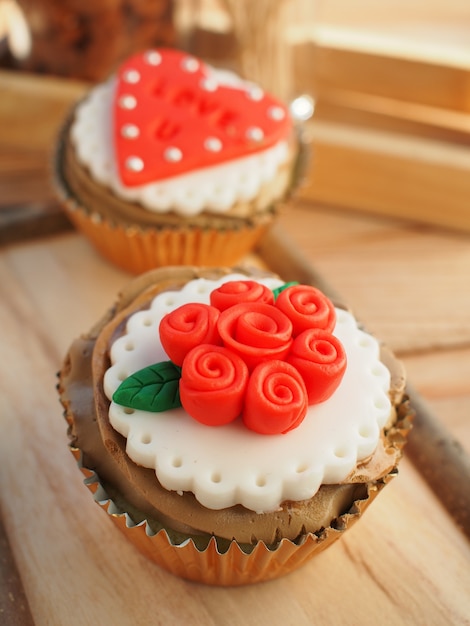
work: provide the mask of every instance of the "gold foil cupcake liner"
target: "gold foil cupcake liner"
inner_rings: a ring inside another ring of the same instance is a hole
[[[97,214],[88,212],[71,198],[62,195],[62,204],[68,216],[77,229],[85,236],[102,256],[118,267],[134,274],[140,274],[153,268],[174,265],[192,265],[203,266],[234,265],[254,248],[266,231],[268,225],[264,223],[235,230],[225,230],[193,228],[141,228],[112,224]]]
[[[314,533],[305,534],[295,541],[283,539],[274,546],[269,546],[261,541],[248,549],[234,540],[228,543],[228,547],[220,549],[216,538],[211,536],[205,548],[198,547],[193,539],[189,537],[182,541],[176,542],[171,539],[169,532],[164,528],[155,532],[145,519],[137,523],[110,498],[96,473],[81,466],[81,454],[79,450],[72,450],[85,477],[85,484],[92,493],[95,500],[125,537],[139,552],[159,566],[176,576],[195,582],[218,586],[239,586],[272,580],[285,575],[301,567],[337,540],[358,521],[366,509],[380,492],[398,473],[396,468],[382,479],[367,485],[367,497],[356,500],[348,511],[333,521],[331,526]]]
[[[92,493],[95,500],[126,538],[146,557],[172,574],[191,581],[220,586],[238,586],[271,580],[287,574],[299,568],[331,545],[359,520],[363,513],[387,484],[398,474],[397,463],[390,472],[381,478],[367,483],[365,497],[355,500],[349,510],[332,521],[330,526],[313,533],[307,533],[294,541],[283,539],[275,545],[267,545],[261,541],[251,547],[232,540],[223,545],[213,536],[201,547],[190,537],[173,539],[171,532],[164,528],[154,530],[146,519],[136,523],[127,512],[111,498],[95,472],[83,466],[81,450],[70,448],[85,478],[84,483]],[[397,408],[397,421],[386,434],[391,446],[401,453],[412,425],[414,413],[409,404],[409,400],[406,396]]]

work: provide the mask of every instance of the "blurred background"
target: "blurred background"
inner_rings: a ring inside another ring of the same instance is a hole
[[[299,197],[315,203],[393,216],[469,231],[470,159],[468,148],[470,133],[470,2],[463,0],[299,0],[55,0],[0,0],[0,204],[20,205],[32,198],[47,205],[52,197],[44,168],[61,116],[91,83],[104,79],[130,52],[151,46],[178,46],[189,50],[213,64],[233,68],[289,102],[300,102],[299,116],[307,109],[307,136],[314,148],[310,168]],[[27,170],[27,184],[15,185],[15,178],[24,181]]]

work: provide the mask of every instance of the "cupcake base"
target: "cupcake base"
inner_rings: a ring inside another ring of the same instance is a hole
[[[234,540],[230,542],[226,550],[220,550],[216,538],[212,537],[205,548],[200,549],[191,537],[180,543],[174,543],[165,528],[153,533],[145,519],[137,524],[108,497],[96,474],[82,467],[83,473],[87,476],[85,483],[102,509],[107,512],[113,523],[141,554],[169,572],[184,579],[215,586],[239,586],[272,580],[290,573],[300,567],[340,538],[348,528],[351,528],[378,494],[392,479],[398,473],[396,469],[378,481],[367,485],[364,499],[356,500],[348,511],[335,520],[330,527],[321,529],[318,533],[309,533],[294,541],[283,539],[274,546],[268,546],[260,541],[248,552]]]
[[[153,530],[145,518],[137,523],[116,501],[109,497],[97,474],[82,466],[80,449],[71,448],[85,479],[85,483],[96,501],[126,538],[146,557],[167,571],[184,579],[215,586],[239,586],[272,580],[288,574],[305,564],[337,540],[358,521],[367,508],[382,490],[398,473],[397,465],[387,474],[381,478],[364,484],[364,495],[354,501],[346,512],[331,521],[330,526],[303,535],[294,541],[283,539],[274,545],[267,545],[261,541],[251,547],[233,540],[220,545],[216,537],[208,537],[204,545],[200,545],[191,537],[173,536],[172,531],[164,528]],[[402,450],[412,425],[413,413],[410,407],[408,398],[404,398],[397,410],[397,420],[386,435],[396,449]]]
[[[253,249],[268,229],[269,225],[265,223],[233,230],[225,230],[194,228],[183,229],[171,228],[142,228],[126,226],[118,224],[114,225],[96,214],[90,214],[71,199],[62,196],[62,204],[69,218],[74,225],[91,243],[102,256],[119,268],[134,274],[140,274],[154,268],[172,265],[192,265],[205,266],[234,265]]]

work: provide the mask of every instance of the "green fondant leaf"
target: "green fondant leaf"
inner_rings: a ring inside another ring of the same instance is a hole
[[[181,375],[181,369],[169,360],[151,365],[136,372],[124,380],[113,395],[113,402],[131,408],[154,412],[160,412],[180,407],[181,403],[179,393],[179,382]]]
[[[274,298],[274,300],[276,300],[280,293],[286,289],[292,286],[299,284],[298,281],[294,281],[286,283],[285,283],[279,287],[273,290]]]

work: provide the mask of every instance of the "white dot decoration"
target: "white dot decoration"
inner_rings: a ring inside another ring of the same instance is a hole
[[[278,121],[283,120],[285,116],[285,112],[283,108],[278,106],[273,106],[268,109],[268,116],[273,120]]]
[[[140,133],[139,129],[136,125],[132,124],[125,124],[121,129],[121,136],[127,139],[134,139],[138,137]]]
[[[264,133],[262,129],[258,127],[251,127],[246,130],[246,135],[248,139],[253,141],[258,142],[262,141],[264,137]]]
[[[133,69],[129,69],[123,74],[123,78],[124,82],[131,84],[135,84],[139,82],[140,78],[140,74],[137,70]]]
[[[210,152],[220,152],[222,148],[222,144],[221,140],[216,137],[209,137],[205,140],[204,144],[204,148]]]
[[[125,164],[127,169],[134,172],[141,172],[144,168],[144,164],[143,160],[139,157],[135,156],[132,156],[127,159]]]
[[[204,91],[213,92],[217,90],[218,86],[218,84],[216,80],[209,78],[205,78],[207,79],[202,80],[200,85],[201,87]]]
[[[262,89],[258,86],[251,86],[247,91],[247,95],[250,99],[254,101],[259,101],[263,99],[264,93]]]
[[[344,448],[340,448],[342,447],[335,449],[334,454],[335,457],[340,458],[345,458],[347,455],[347,450]]]
[[[183,156],[182,152],[179,148],[175,147],[170,147],[165,150],[164,155],[164,159],[169,162],[173,162],[175,163],[181,161]]]
[[[309,96],[305,95],[301,95],[293,100],[290,105],[290,111],[293,118],[300,121],[307,121],[314,114],[315,106],[315,101]]]
[[[160,64],[162,59],[161,60],[161,55],[157,51],[151,50],[147,52],[146,52],[144,56],[144,59],[147,64],[154,66],[156,66]]]
[[[188,57],[182,60],[182,69],[186,71],[191,73],[196,72],[199,68],[200,64],[198,60],[193,57]]]
[[[362,333],[359,338],[358,344],[363,348],[367,348],[371,346],[373,342],[372,337],[364,333]]]
[[[218,472],[214,472],[211,477],[211,481],[216,484],[221,482],[222,481],[222,477],[221,476]]]
[[[136,98],[132,95],[127,94],[122,96],[121,96],[119,100],[119,105],[121,108],[131,110],[135,108],[137,104],[137,102]]]
[[[385,410],[389,408],[388,400],[386,396],[384,395],[385,396],[377,397],[374,401],[374,406],[378,409],[383,409]]]
[[[371,430],[368,424],[361,426],[358,430],[359,436],[363,438],[367,438],[371,436]]]

